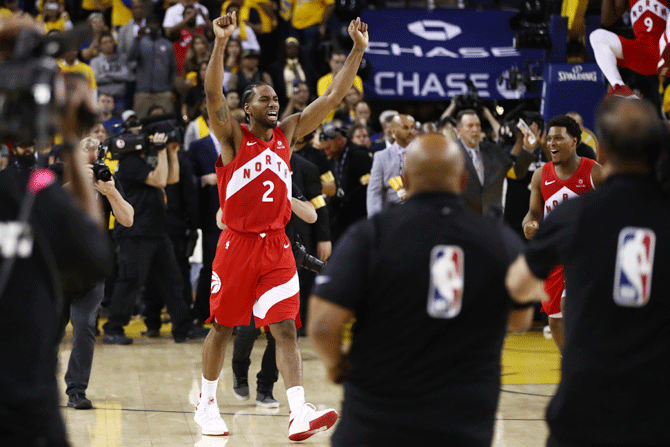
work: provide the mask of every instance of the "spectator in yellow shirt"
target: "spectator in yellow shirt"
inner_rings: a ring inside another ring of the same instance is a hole
[[[97,104],[97,85],[93,71],[90,66],[78,60],[77,57],[78,52],[76,49],[66,52],[63,59],[59,59],[57,62],[62,72],[69,73],[78,73],[84,76],[87,80],[93,94],[93,101]]]
[[[335,8],[335,0],[292,0],[293,6],[291,24],[293,29],[291,33],[301,42],[306,61],[306,67],[309,71],[308,77],[312,79],[316,79],[320,73],[317,71],[319,67],[312,62],[319,59],[315,52],[327,32],[329,19]]]
[[[45,0],[41,6],[41,10],[36,19],[44,24],[45,32],[48,32],[52,30],[63,31],[71,29],[73,26],[68,13],[64,9],[64,4],[56,0]]]
[[[346,54],[341,50],[334,50],[331,55],[329,62],[331,72],[320,78],[317,83],[317,95],[319,96],[323,95],[334,78],[344,65],[346,58]],[[355,76],[353,87],[361,94],[359,100],[363,98],[363,81],[359,76]],[[331,111],[326,118],[325,121],[331,121],[334,115],[334,111]]]

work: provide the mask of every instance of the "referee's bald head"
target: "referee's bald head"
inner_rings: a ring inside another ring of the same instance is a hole
[[[422,135],[414,140],[406,152],[403,174],[405,186],[409,195],[420,192],[439,191],[461,193],[467,181],[467,175],[464,171],[464,161],[460,150],[457,144],[440,133],[430,133]]]

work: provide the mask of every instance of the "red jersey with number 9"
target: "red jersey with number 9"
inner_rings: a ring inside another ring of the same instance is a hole
[[[242,125],[243,137],[238,153],[228,165],[223,167],[220,156],[216,161],[216,170],[220,204],[223,212],[223,223],[232,230],[244,233],[260,233],[270,230],[283,229],[291,218],[291,206],[292,184],[289,157],[289,142],[280,127],[274,128],[271,140],[266,142],[253,135],[243,123]]]
[[[636,37],[641,37],[647,35],[651,35],[658,38],[665,30],[669,11],[668,4],[668,0],[629,0],[630,6],[630,17],[634,33]]]
[[[591,175],[591,169],[595,161],[582,156],[580,164],[576,172],[567,180],[561,180],[556,174],[553,162],[549,162],[543,166],[541,181],[541,193],[544,204],[544,215],[545,217],[562,202],[580,195],[593,189],[593,185]]]

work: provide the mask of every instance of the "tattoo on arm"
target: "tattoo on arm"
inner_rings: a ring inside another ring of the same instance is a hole
[[[216,111],[216,115],[219,121],[223,122],[221,123],[226,123],[228,120],[228,111],[227,102],[224,98],[224,100],[221,107]]]

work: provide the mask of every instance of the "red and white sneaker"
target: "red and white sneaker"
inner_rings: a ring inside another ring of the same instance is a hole
[[[301,441],[306,439],[319,432],[327,430],[334,425],[337,420],[338,416],[337,412],[333,409],[329,409],[321,411],[317,411],[313,404],[305,403],[300,411],[290,412],[289,431],[289,439],[293,441]]]
[[[631,89],[625,85],[621,84],[616,85],[612,86],[608,89],[607,96],[617,96],[629,98],[634,99],[639,99]]]
[[[203,435],[220,436],[225,436],[229,435],[228,429],[220,414],[216,399],[213,398],[206,401],[201,398],[196,406],[194,420],[201,428]]]

